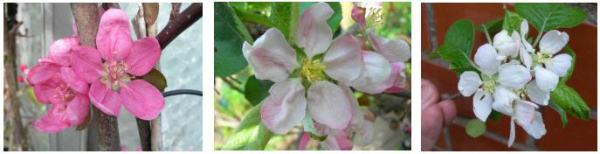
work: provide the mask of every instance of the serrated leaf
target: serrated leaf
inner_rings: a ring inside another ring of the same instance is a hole
[[[214,61],[215,65],[214,67],[215,75],[221,77],[225,77],[236,73],[246,67],[248,64],[242,53],[242,46],[245,41],[252,43],[253,41],[247,29],[235,13],[232,7],[230,7],[228,3],[214,3],[215,11],[215,23],[214,21],[215,33],[214,37],[215,45],[215,57]]]
[[[472,64],[470,57],[473,44],[474,32],[472,21],[463,19],[455,22],[449,27],[448,31],[445,36],[443,44],[436,50],[436,54],[442,59],[450,63],[450,68],[459,74],[465,71],[478,71]]]
[[[167,82],[165,77],[161,72],[156,69],[152,69],[151,71],[142,77],[142,79],[149,82],[150,83],[159,90],[159,91],[164,92],[164,90],[167,86]]]
[[[246,82],[244,90],[245,97],[250,103],[250,104],[254,106],[258,104],[269,95],[269,90],[270,88],[274,83],[270,81],[266,80],[259,80],[253,75],[254,76],[250,76]]]
[[[578,8],[565,5],[566,4],[552,3],[516,3],[515,6],[515,11],[524,18],[535,27],[538,31],[546,31],[554,29],[563,28],[569,28],[574,27],[582,23],[587,17],[586,13],[582,10]],[[541,30],[543,26],[543,30]]]
[[[566,128],[566,126],[568,122],[568,120],[566,112],[560,107],[552,101],[549,101],[549,106],[554,110],[559,113],[561,120],[563,129],[565,126]]]
[[[486,126],[485,123],[478,119],[470,119],[465,126],[465,130],[467,134],[471,137],[476,138],[484,134],[486,130]]]
[[[581,97],[575,90],[564,83],[560,82],[559,83],[555,89],[551,94],[551,99],[556,105],[564,110],[570,115],[580,119],[589,119],[590,117],[590,109],[587,105],[586,103]]]

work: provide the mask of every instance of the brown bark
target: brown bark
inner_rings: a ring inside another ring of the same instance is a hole
[[[169,23],[165,27],[156,37],[159,42],[162,50],[181,33],[203,16],[202,12],[203,8],[201,3],[193,3],[181,13],[177,15],[174,19],[170,19]]]
[[[80,4],[72,4],[71,6],[76,23],[78,28],[78,32],[80,39],[80,44],[91,47],[96,47],[95,41],[96,35],[98,29],[100,17],[99,18],[98,4],[94,3],[84,3]],[[106,114],[94,107],[92,107],[93,117],[92,122],[95,123],[96,129],[96,133],[91,133],[98,136],[91,136],[97,138],[97,142],[96,147],[90,147],[90,149],[105,151],[115,151],[120,150],[120,144],[118,127],[117,118]]]

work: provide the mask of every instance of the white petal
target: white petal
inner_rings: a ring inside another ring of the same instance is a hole
[[[568,54],[560,54],[555,56],[554,56],[550,62],[546,63],[546,68],[551,71],[562,77],[562,76],[566,75],[566,74],[568,70],[571,66],[572,61],[572,57]]]
[[[500,61],[497,59],[498,55],[494,47],[488,44],[483,44],[485,45],[480,46],[477,51],[474,58],[475,62],[480,68],[481,72],[491,76],[492,75],[497,72],[498,68],[500,65]]]
[[[358,39],[350,35],[344,35],[335,40],[332,45],[330,49],[326,53],[324,57],[323,62],[326,66],[326,74],[335,79],[345,84],[348,84],[358,78],[362,69],[363,62],[362,61],[361,44]]]
[[[386,83],[391,76],[392,69],[390,63],[382,56],[374,52],[363,52],[363,57],[364,63],[363,70],[358,78],[350,85],[360,91],[365,92],[371,94],[376,94],[382,92],[393,85]]]
[[[536,112],[535,110],[537,107],[536,105],[530,102],[521,100],[517,100],[514,107],[515,113],[514,111],[513,116],[516,120],[517,124],[523,126],[523,124],[529,124],[533,119]]]
[[[513,119],[511,119],[510,130],[508,142],[508,147],[511,147],[514,142],[516,134],[515,133],[515,123]]]
[[[523,38],[526,36],[527,36],[527,35],[529,31],[528,22],[526,19],[523,19],[520,26],[520,33]]]
[[[388,40],[384,38],[377,36],[374,32],[370,32],[368,36],[369,41],[371,42],[375,50],[386,58],[391,62],[404,62],[410,59],[410,47],[407,42],[401,39],[392,40]]]
[[[545,91],[544,91],[538,87],[535,81],[528,83],[526,89],[526,93],[529,99],[535,103],[541,105],[545,106],[548,105],[548,102],[550,98],[550,93]]]
[[[497,50],[498,48],[498,55],[500,55],[510,57],[516,57],[517,53],[520,48],[520,38],[519,34],[513,32],[510,36],[508,32],[509,31],[503,30],[502,31],[496,34],[493,39],[493,45]]]
[[[492,106],[493,109],[501,113],[509,116],[513,114],[513,101],[518,98],[516,94],[508,89],[505,89],[507,88],[501,86],[497,86],[494,92],[494,102]]]
[[[485,122],[487,118],[490,114],[492,110],[493,97],[488,93],[480,90],[476,92],[474,97],[473,98],[473,111],[477,118]]]
[[[325,52],[331,43],[332,41],[333,34],[327,22],[334,12],[327,3],[315,3],[304,11],[303,15],[300,17],[299,26],[297,27],[295,35],[298,46],[304,48],[304,51],[309,58],[311,58],[315,55]]]
[[[533,119],[530,123],[524,124],[520,126],[531,136],[536,139],[540,139],[543,135],[545,135],[547,131],[544,124],[542,116],[540,112],[535,112]]]
[[[460,77],[458,84],[458,89],[463,96],[471,96],[479,88],[482,83],[482,82],[479,76],[476,72],[470,71],[466,71],[461,74]]]
[[[559,76],[553,72],[546,69],[540,66],[536,66],[534,69],[535,71],[535,75],[536,79],[535,80],[538,87],[544,91],[550,92],[551,91],[557,86],[559,80]]]
[[[532,60],[532,58],[529,51],[527,49],[523,48],[521,48],[520,51],[520,58],[523,64],[528,70],[531,68],[533,58]]]
[[[546,32],[542,38],[541,38],[539,47],[542,53],[554,54],[560,51],[567,43],[569,39],[569,37],[567,33],[561,32],[556,30],[553,30]]]
[[[261,119],[264,125],[268,128],[275,133],[282,134],[286,132],[297,124],[299,124],[305,116],[306,108],[307,104],[306,99],[304,93],[304,88],[301,83],[300,79],[291,79],[276,83],[269,89],[269,96],[262,102],[261,111]]]
[[[356,99],[351,96],[347,96],[342,88],[330,82],[326,81],[317,81],[312,83],[307,92],[308,111],[315,121],[322,124],[334,129],[343,129],[347,127],[350,122],[352,118],[352,109],[351,107],[352,99]]]
[[[499,77],[498,79],[501,85],[511,88],[519,89],[525,86],[525,84],[531,80],[531,74],[529,70],[521,65],[518,65],[508,64],[501,67],[501,68],[499,72]]]
[[[274,28],[268,30],[260,37],[256,41],[252,46],[245,41],[243,45],[243,53],[249,64],[253,67],[257,78],[263,80],[270,80],[276,82],[282,81],[288,78],[289,75],[298,65],[296,58],[295,50],[287,43],[281,32]]]

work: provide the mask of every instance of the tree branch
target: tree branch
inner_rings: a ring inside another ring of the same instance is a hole
[[[162,49],[166,48],[167,45],[171,42],[180,34],[184,31],[191,25],[201,18],[203,14],[202,13],[202,4],[200,3],[193,3],[181,13],[171,20],[169,22],[161,32],[156,37]]]
[[[78,28],[78,32],[80,39],[80,43],[85,46],[96,47],[95,41],[100,19],[98,11],[98,5],[95,3],[85,3],[77,4],[77,3],[71,5],[74,17]],[[97,126],[95,135],[97,135],[97,139],[98,144],[91,148],[103,151],[115,151],[120,150],[120,143],[119,136],[118,125],[116,117],[108,115],[104,113],[95,107],[92,107],[93,117],[92,122],[96,122],[96,126]]]

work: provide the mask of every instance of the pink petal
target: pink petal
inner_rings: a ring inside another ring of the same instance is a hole
[[[37,100],[42,103],[46,104],[50,103],[50,99],[54,96],[55,93],[54,92],[55,87],[49,86],[47,86],[43,84],[39,85],[37,85],[33,86],[33,90]]]
[[[392,70],[391,65],[384,57],[377,53],[373,52],[365,51],[367,52],[363,52],[363,58],[364,62],[363,69],[359,78],[352,83],[351,86],[360,91],[365,92],[371,94],[375,94],[380,93],[392,86],[388,81],[391,76]]]
[[[129,21],[128,17],[125,12],[119,9],[109,9],[103,13],[102,17],[101,17],[97,35],[96,38],[96,45],[98,50],[102,56],[106,60],[120,60],[128,55],[132,46],[133,42],[131,38],[129,27]]]
[[[112,90],[104,84],[98,80],[94,82],[93,82],[89,90],[89,96],[94,106],[105,113],[109,115],[115,116],[119,116],[120,107],[122,102],[122,96],[118,93]]]
[[[79,39],[76,37],[65,37],[67,38],[60,39],[52,43],[50,47],[48,56],[50,61],[57,63],[63,66],[69,66],[71,61],[70,57],[71,49],[77,46],[79,46]]]
[[[70,126],[75,126],[79,125],[85,120],[88,115],[90,109],[89,106],[89,99],[87,95],[83,94],[78,94],[77,96],[73,98],[73,100],[67,104],[67,108],[65,112],[66,119],[69,121]]]
[[[320,123],[329,127],[333,129],[345,129],[351,121],[352,117],[352,110],[351,105],[353,97],[348,97],[342,88],[330,82],[326,81],[317,81],[313,82],[307,92],[308,112],[316,122]]]
[[[348,84],[355,80],[359,77],[363,63],[362,60],[361,48],[362,44],[359,40],[351,35],[345,35],[340,37],[334,41],[331,47],[326,53],[323,61],[326,66],[326,74],[335,79],[345,84]]]
[[[42,117],[34,122],[34,126],[38,131],[48,133],[55,133],[61,131],[70,126],[68,121],[66,119],[64,109],[65,111],[66,105],[67,104],[55,104],[51,106],[50,107],[47,113]]]
[[[304,95],[304,88],[301,83],[300,79],[289,79],[281,82],[277,82],[270,88],[269,92],[269,96],[262,102],[261,111],[261,119],[264,125],[272,131],[278,134],[282,134],[286,132],[292,128],[296,125],[300,123],[305,116],[306,106],[306,99]]]
[[[304,48],[304,51],[309,58],[311,58],[315,55],[325,52],[329,46],[332,41],[333,34],[327,22],[334,12],[327,3],[317,3],[306,9],[300,19],[295,35],[298,46]]]
[[[159,90],[148,82],[144,80],[134,80],[129,82],[126,86],[123,86],[120,92],[123,99],[123,104],[126,109],[131,113],[138,118],[145,120],[152,120],[156,118],[160,113],[164,107],[164,98]]]
[[[79,93],[87,93],[89,88],[89,84],[78,76],[75,73],[71,67],[62,67],[61,70],[61,74],[62,80],[66,82],[69,86],[70,88]]]
[[[295,51],[287,42],[280,31],[274,28],[268,30],[251,45],[246,42],[243,45],[243,52],[244,56],[255,72],[256,78],[263,80],[270,80],[276,82],[282,81],[288,78],[289,74],[298,66],[296,59],[296,55]]]
[[[388,40],[384,38],[377,36],[375,33],[371,32],[368,35],[369,40],[372,44],[376,52],[377,52],[383,56],[391,62],[404,62],[410,59],[410,47],[406,41],[400,39],[394,40]]]
[[[135,41],[129,55],[123,59],[127,64],[127,72],[133,75],[138,76],[142,76],[149,72],[156,64],[160,57],[160,50],[161,52],[160,46],[157,40],[153,37],[150,37],[141,39]]]
[[[366,21],[365,17],[366,9],[362,7],[354,6],[353,7],[351,14],[352,19],[362,28],[363,27],[366,25]]]
[[[406,88],[406,83],[405,83],[407,78],[405,73],[404,71],[406,66],[405,66],[404,62],[398,62],[390,64],[392,65],[392,75],[388,81],[387,84],[391,84],[392,86],[385,90],[386,93],[396,93],[400,92]]]
[[[27,82],[31,85],[35,85],[45,81],[51,78],[60,72],[60,65],[46,62],[41,62],[36,65],[32,67],[30,71],[27,74],[27,78],[26,76]]]
[[[96,49],[88,47],[79,47],[74,50],[71,57],[72,68],[76,75],[85,81],[91,83],[99,79],[102,72],[102,60],[99,53]]]

